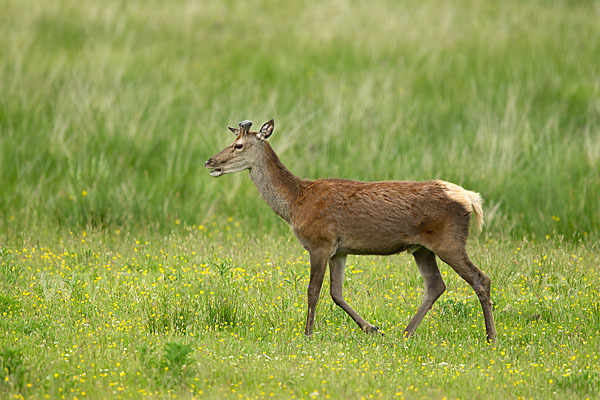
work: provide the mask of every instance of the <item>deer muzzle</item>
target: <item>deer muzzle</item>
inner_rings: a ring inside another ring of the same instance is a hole
[[[205,167],[209,169],[211,169],[211,171],[209,171],[209,174],[214,177],[218,177],[224,174],[224,170],[221,168],[213,166],[215,163],[215,159],[211,158],[205,162]]]

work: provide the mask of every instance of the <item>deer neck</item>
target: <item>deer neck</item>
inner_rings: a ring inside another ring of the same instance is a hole
[[[271,207],[274,212],[285,220],[290,224],[290,215],[292,204],[299,195],[302,187],[302,181],[294,175],[285,167],[269,144],[268,142],[264,142],[264,155],[258,164],[250,169],[250,177],[266,202]]]

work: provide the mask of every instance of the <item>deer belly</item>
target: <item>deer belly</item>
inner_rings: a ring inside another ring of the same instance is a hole
[[[408,237],[404,235],[391,236],[387,234],[378,233],[366,231],[363,235],[357,236],[344,236],[339,239],[338,253],[347,254],[360,254],[365,255],[369,254],[376,255],[389,255],[398,253],[409,249],[416,243]]]

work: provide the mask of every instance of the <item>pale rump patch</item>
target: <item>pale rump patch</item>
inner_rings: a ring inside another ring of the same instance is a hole
[[[477,228],[481,231],[484,220],[483,222],[482,198],[480,194],[475,192],[469,191],[456,184],[439,180],[441,181],[437,181],[443,188],[447,196],[451,199],[457,202],[463,206],[467,212],[473,211],[475,215]]]

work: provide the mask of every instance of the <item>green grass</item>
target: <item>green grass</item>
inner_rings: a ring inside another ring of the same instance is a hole
[[[4,0],[0,20],[0,398],[334,398],[594,398],[600,396],[600,331],[598,227],[600,223],[600,5],[591,1],[369,1],[329,0],[286,3],[271,1],[191,1]],[[338,177],[363,180],[405,180],[446,179],[484,195],[486,222],[483,234],[469,243],[470,256],[491,278],[499,343],[486,344],[480,307],[471,289],[445,265],[441,269],[448,288],[410,340],[402,338],[402,331],[416,310],[423,292],[421,279],[410,256],[349,257],[344,296],[366,319],[384,329],[385,337],[365,336],[329,298],[327,282],[317,312],[316,333],[310,341],[303,336],[309,259],[282,221],[265,205],[245,173],[212,179],[202,164],[233,138],[225,127],[249,118],[259,125],[272,117],[276,123],[271,142],[285,164],[301,178]]]
[[[481,308],[471,288],[444,264],[440,267],[448,289],[425,318],[414,337],[406,341],[401,332],[418,307],[423,291],[422,282],[411,256],[405,254],[389,257],[349,257],[345,285],[345,299],[367,319],[383,328],[385,337],[365,335],[329,297],[327,278],[318,307],[314,338],[307,339],[303,336],[309,259],[291,235],[253,235],[238,221],[217,220],[204,226],[175,227],[169,236],[146,233],[136,236],[123,232],[72,231],[7,241],[2,250],[0,276],[0,397],[13,398],[140,398],[144,397],[223,398],[370,398],[596,398],[600,381],[600,319],[599,248],[566,242],[556,245],[550,240],[527,242],[471,240],[469,248],[473,260],[493,278],[493,300],[499,342],[487,345]]]
[[[2,184],[0,207],[5,226],[24,228],[37,224],[165,227],[177,219],[196,225],[211,215],[245,217],[269,229],[280,226],[243,174],[215,181],[210,179],[202,163],[232,139],[225,126],[249,118],[259,124],[272,117],[277,121],[272,143],[290,169],[302,177],[341,177],[364,180],[443,178],[484,194],[490,232],[532,237],[554,232],[572,238],[596,235],[600,220],[600,80],[600,36],[598,4],[584,1],[422,2],[373,1],[366,3],[343,1],[309,2],[283,5],[273,1],[230,2],[136,1],[4,1],[0,24],[0,177]]]

